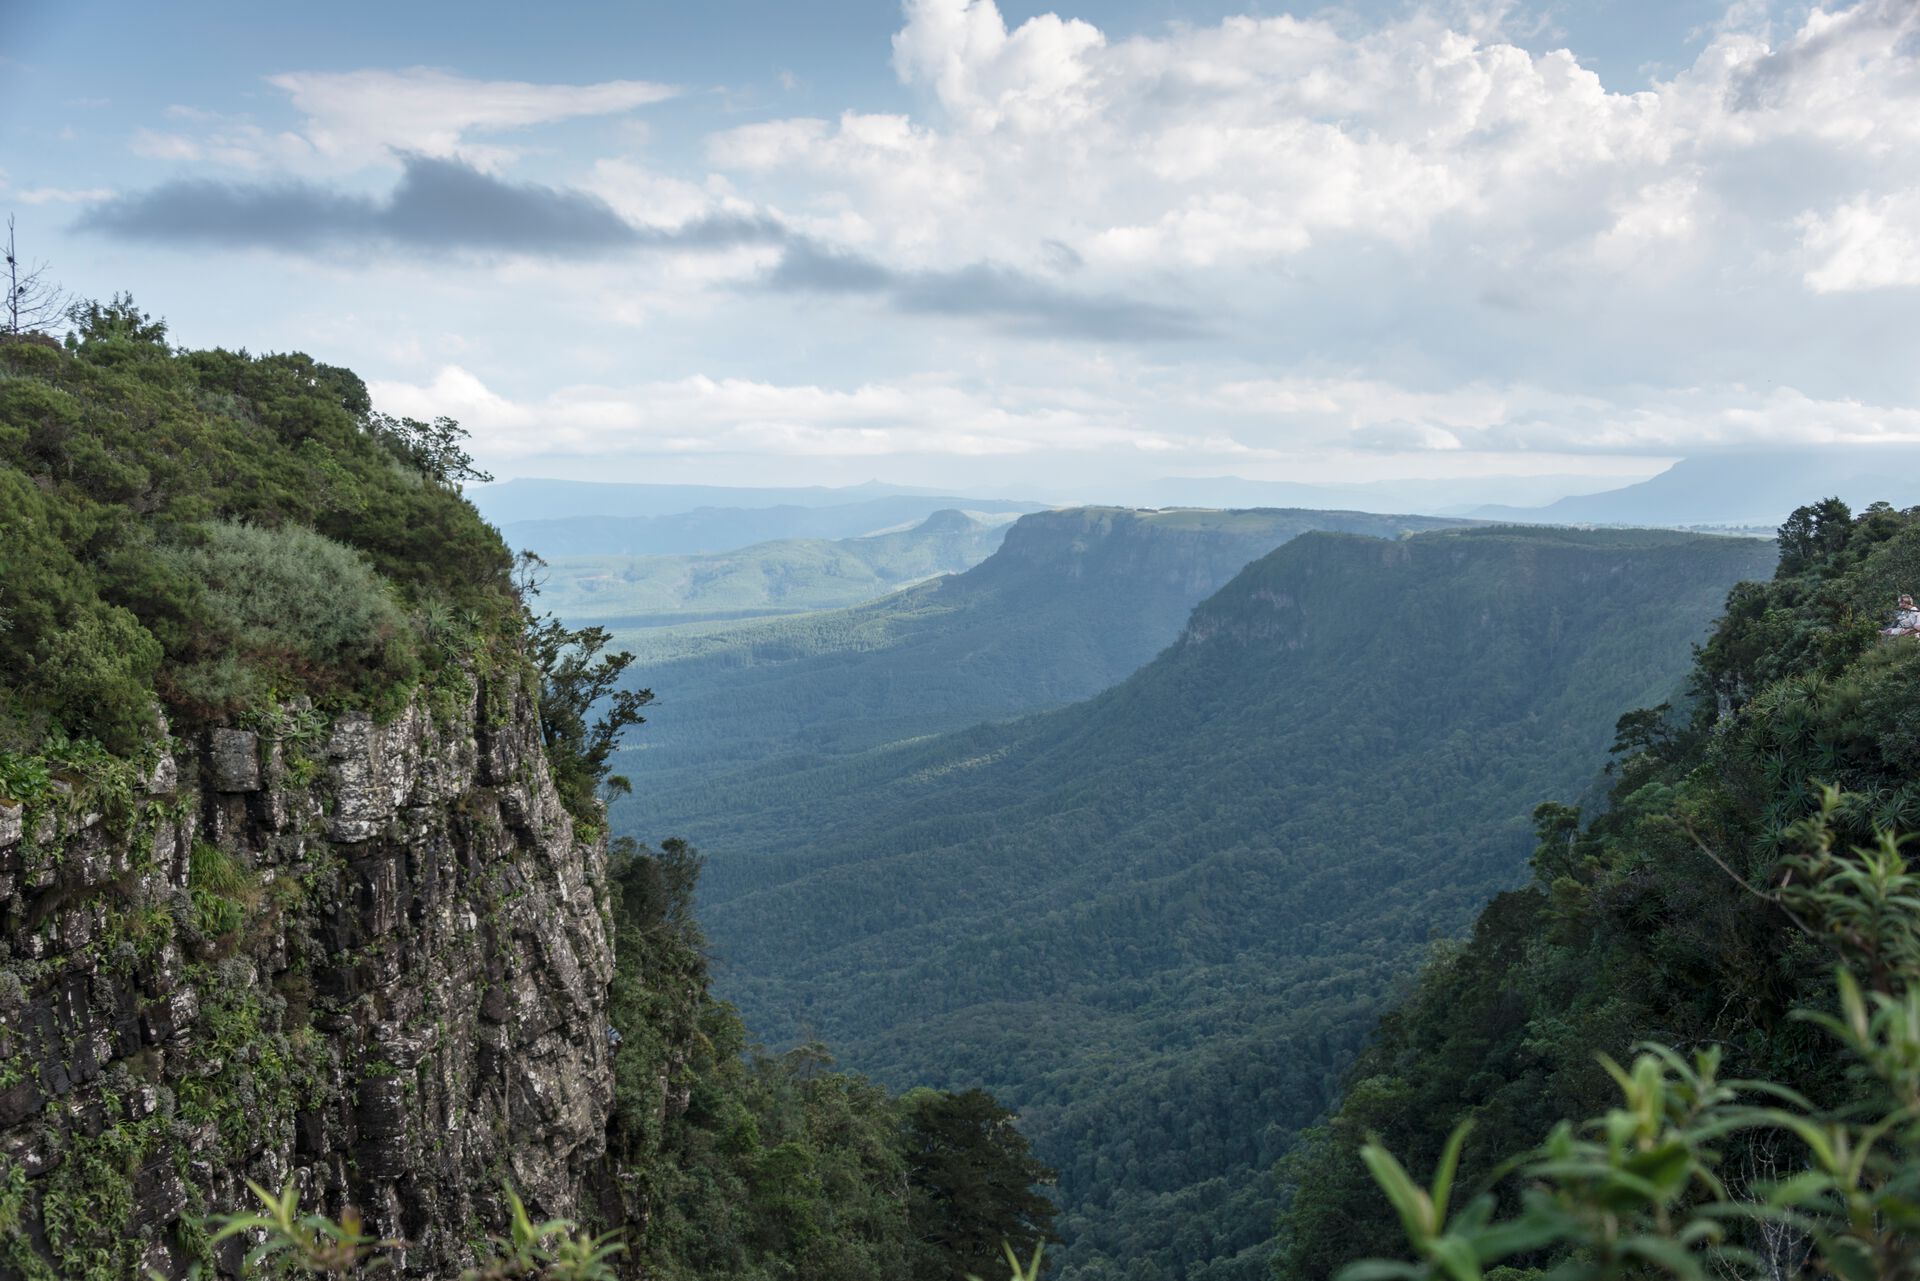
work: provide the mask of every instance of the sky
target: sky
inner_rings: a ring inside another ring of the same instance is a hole
[[[496,475],[751,484],[889,482],[1011,491],[1217,474],[1314,482],[1472,476],[1641,477],[1682,456],[1806,444],[1920,440],[1920,0],[1868,0],[1832,6],[1689,0],[1377,0],[1327,8],[1234,0],[1069,0],[1060,7],[988,0],[555,4],[0,3],[0,208],[17,217],[19,249],[81,297],[129,291],[186,345],[301,351],[359,371],[386,412],[459,418]]]

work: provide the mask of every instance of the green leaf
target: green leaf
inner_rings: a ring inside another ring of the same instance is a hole
[[[1335,1281],[1412,1281],[1423,1276],[1425,1270],[1419,1266],[1395,1261],[1376,1259],[1366,1259],[1349,1264],[1336,1274]]]
[[[1401,1164],[1378,1141],[1372,1141],[1361,1148],[1360,1157],[1399,1215],[1410,1243],[1423,1251],[1432,1234],[1433,1209],[1427,1194],[1416,1186]]]
[[[1828,1174],[1817,1170],[1809,1170],[1788,1178],[1767,1188],[1765,1197],[1766,1205],[1778,1207],[1804,1205],[1835,1191],[1835,1183]]]
[[[1869,1250],[1865,1244],[1851,1237],[1840,1237],[1823,1242],[1823,1265],[1843,1281],[1881,1281]]]
[[[1697,1257],[1676,1242],[1653,1237],[1640,1237],[1623,1242],[1620,1247],[1623,1253],[1644,1259],[1661,1267],[1673,1275],[1692,1281],[1705,1281],[1705,1274]]]
[[[1451,1132],[1443,1150],[1435,1175],[1431,1193],[1435,1231],[1443,1228],[1446,1223],[1452,1186],[1458,1169],[1465,1141],[1473,1127],[1473,1119],[1467,1118],[1459,1122]],[[1478,1272],[1475,1268],[1476,1281]]]
[[[1439,1266],[1444,1273],[1455,1281],[1482,1281],[1482,1273],[1475,1252],[1464,1239],[1449,1235],[1434,1239],[1429,1246],[1429,1255]]]

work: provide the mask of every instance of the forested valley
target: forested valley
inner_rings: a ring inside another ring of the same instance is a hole
[[[1771,569],[1770,543],[1659,532],[1456,529],[1392,539],[1309,531],[1254,561],[1198,606],[1166,652],[1109,691],[1059,711],[849,755],[779,760],[731,785],[737,805],[689,835],[711,855],[701,910],[720,961],[721,988],[774,1040],[819,1035],[883,1081],[980,1082],[1018,1109],[1043,1158],[1058,1166],[1068,1276],[1263,1276],[1276,1199],[1266,1171],[1337,1097],[1343,1069],[1432,937],[1463,928],[1487,897],[1523,875],[1530,807],[1542,796],[1578,795],[1595,782],[1618,715],[1680,694],[1689,653],[1735,583]]]

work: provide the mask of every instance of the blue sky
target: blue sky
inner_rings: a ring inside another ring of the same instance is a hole
[[[1309,480],[1556,473],[1643,475],[1679,454],[1783,444],[1920,440],[1920,375],[1911,356],[1920,299],[1920,5],[1878,0],[1821,8],[1670,1],[1359,3],[1328,9],[1204,0],[1042,5],[955,0],[800,5],[714,0],[559,6],[335,4],[318,16],[257,4],[18,6],[0,57],[0,206],[18,216],[22,247],[81,295],[130,290],[189,343],[304,350],[359,370],[387,409],[461,417],[497,473],[762,483],[887,479],[992,488],[1224,473]]]

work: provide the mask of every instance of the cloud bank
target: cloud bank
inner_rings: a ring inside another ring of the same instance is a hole
[[[94,204],[79,218],[79,227],[136,240],[319,253],[347,245],[373,243],[428,252],[478,251],[532,255],[587,256],[637,248],[715,248],[782,241],[785,229],[768,218],[713,213],[670,229],[630,224],[599,197],[585,192],[502,180],[456,161],[408,154],[399,183],[384,197],[345,194],[315,183],[287,180],[252,185],[189,179]]]
[[[738,120],[689,89],[674,118],[706,121],[685,137],[541,148],[546,186],[524,181],[533,129],[636,111],[674,91],[645,80],[573,86],[475,80],[424,70],[276,74],[285,128],[183,110],[134,145],[185,170],[175,181],[93,202],[81,219],[90,230],[138,241],[433,261],[445,287],[460,343],[475,292],[538,281],[555,306],[641,336],[613,351],[534,350],[553,390],[475,408],[481,419],[579,434],[578,452],[643,445],[680,456],[734,450],[1077,458],[1104,448],[1215,471],[1343,455],[1374,475],[1460,460],[1672,455],[1702,449],[1920,439],[1920,370],[1910,356],[1920,267],[1920,3],[1880,0],[1797,10],[1740,2],[1645,87],[1623,92],[1567,50],[1528,51],[1500,25],[1533,20],[1520,5],[1409,7],[1387,22],[1332,10],[1114,33],[1066,10],[1010,25],[992,0],[905,0],[890,63],[909,104]],[[479,394],[433,370],[487,367],[449,338],[390,385],[401,398]]]

